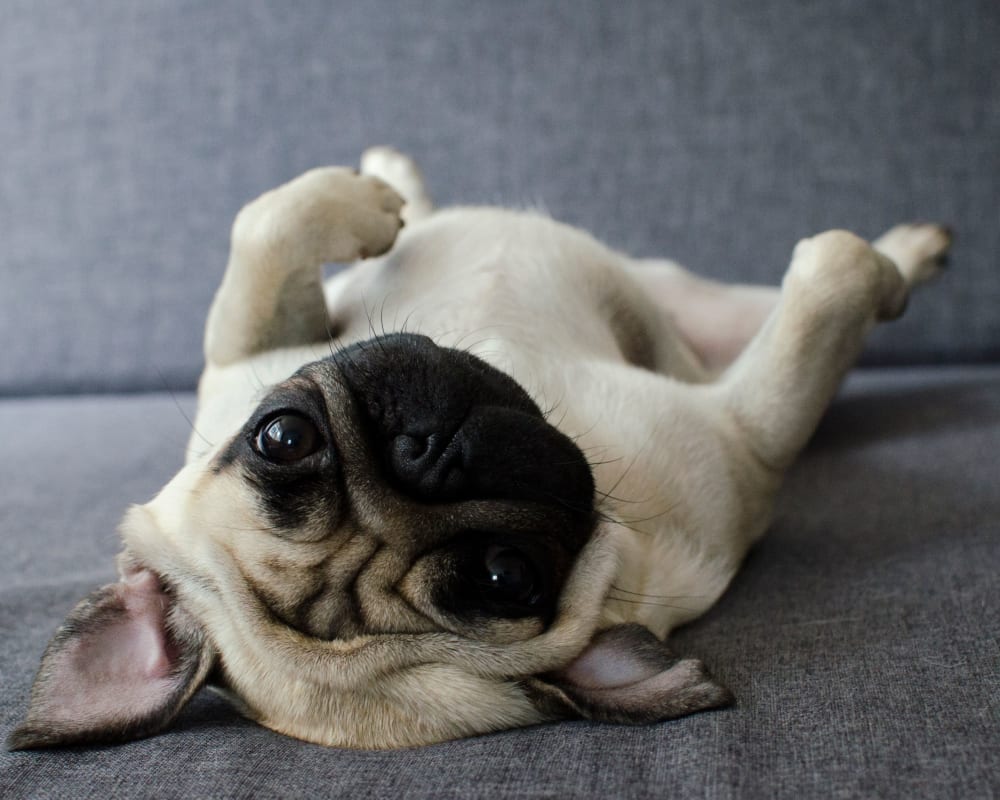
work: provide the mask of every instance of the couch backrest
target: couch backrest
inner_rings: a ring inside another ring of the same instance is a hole
[[[464,2],[460,0],[332,2],[121,0],[16,0],[4,4],[0,31],[0,394],[192,387],[200,368],[202,322],[224,265],[230,221],[243,202],[317,163],[352,163],[368,143],[391,143],[417,156],[439,201],[537,204],[637,255],[670,255],[712,277],[777,283],[796,239],[828,227],[847,227],[870,236],[897,221],[921,218],[950,222],[959,232],[952,275],[913,304],[908,317],[879,335],[869,357],[882,361],[984,360],[1000,355],[1000,181],[1000,46],[1000,6],[993,0],[903,2],[758,0]]]

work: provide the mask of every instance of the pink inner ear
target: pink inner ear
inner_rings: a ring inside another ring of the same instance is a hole
[[[178,650],[170,643],[166,628],[166,619],[169,603],[157,577],[148,570],[139,570],[120,583],[106,588],[110,592],[101,602],[100,614],[79,624],[79,634],[70,638],[49,664],[51,679],[45,705],[50,720],[58,723],[111,724],[145,717],[158,711],[166,699],[177,691],[180,678],[174,675]]]
[[[553,678],[578,713],[587,718],[614,722],[639,723],[668,719],[732,702],[732,694],[712,679],[700,662],[690,659],[679,659],[653,634],[639,624],[622,624],[600,632],[576,660]]]
[[[561,677],[577,687],[588,689],[605,689],[625,687],[639,683],[660,673],[663,669],[635,657],[630,650],[603,646],[598,640],[561,673]]]
[[[212,650],[197,623],[172,604],[172,598],[164,590],[156,574],[145,568],[129,569],[123,581],[97,589],[75,607],[48,646],[34,683],[27,718],[7,739],[12,750],[85,742],[131,739],[154,733],[167,725],[203,683],[212,665]]]
[[[584,689],[608,689],[625,687],[637,684],[661,673],[676,661],[653,635],[639,626],[621,626],[600,632],[587,648],[575,661],[562,671],[560,676],[571,684]]]

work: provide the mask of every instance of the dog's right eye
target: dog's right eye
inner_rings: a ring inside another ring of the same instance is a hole
[[[281,464],[291,464],[302,460],[316,452],[322,444],[322,436],[312,421],[302,415],[286,412],[267,419],[259,426],[254,442],[256,451],[269,461]]]
[[[490,601],[503,605],[531,607],[540,599],[540,581],[531,560],[522,552],[512,547],[493,545],[487,548],[483,556],[483,572],[476,578],[484,594]]]

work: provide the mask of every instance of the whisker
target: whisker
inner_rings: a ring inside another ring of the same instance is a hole
[[[638,518],[630,518],[628,521],[630,525],[634,525],[654,520],[664,516],[676,509],[679,503],[675,502],[661,511],[646,517]]]
[[[330,358],[333,359],[336,357],[335,347],[337,339],[334,334],[331,325],[331,321],[328,314],[325,317],[324,321],[327,337],[327,343],[330,353]]]
[[[265,389],[265,384],[258,374],[255,366],[253,360],[249,360],[247,363],[251,375],[257,383],[256,390],[260,391]]]
[[[599,422],[596,419],[593,424],[586,430],[578,434],[569,437],[572,441],[576,442],[580,439],[588,435],[596,428]],[[565,418],[565,413],[563,418]],[[603,446],[606,448],[608,446]],[[562,421],[561,419],[560,425]]]
[[[611,494],[610,492],[605,492],[596,488],[594,493],[605,499],[614,501],[618,503],[629,504],[640,504],[648,501],[640,500],[631,500]]]
[[[193,431],[211,451],[216,446],[204,436],[195,426],[189,415],[186,413],[180,403],[174,390],[170,387],[166,377],[158,365],[153,365],[164,385],[164,388],[170,396],[177,409]]]
[[[610,459],[602,460],[594,460],[586,459],[589,466],[594,467],[598,466],[602,466],[616,463],[621,461],[623,459],[620,457]],[[598,489],[598,493],[605,494]]]
[[[370,336],[370,341],[375,342],[378,347],[385,353],[384,345],[380,340],[374,324],[372,310],[368,305],[367,299],[363,295],[362,300],[362,305],[368,324]]]
[[[609,492],[613,493],[627,476],[631,471],[638,461],[643,452],[649,444],[654,438],[651,431],[650,435],[640,448],[634,455],[631,461],[616,482],[610,487]]]
[[[611,588],[616,591],[635,596],[655,599],[668,600],[702,599],[708,595],[680,595],[676,596],[662,595],[657,595],[637,592],[622,588],[612,583]]]
[[[414,308],[409,311],[404,319],[401,329],[401,333],[408,333],[408,326],[411,318],[416,311],[416,309]]]
[[[237,532],[247,532],[275,534],[279,534],[283,533],[282,529],[275,527],[246,527],[225,525],[220,523],[215,522],[211,524],[213,528]]]
[[[646,605],[681,610],[694,613],[697,609],[685,606],[674,604],[640,600],[636,600],[611,596],[609,595],[608,599],[619,602],[637,605]]]

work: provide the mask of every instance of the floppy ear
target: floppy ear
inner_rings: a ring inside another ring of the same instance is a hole
[[[6,742],[14,750],[58,745],[134,739],[155,733],[170,723],[205,680],[213,657],[201,631],[190,625],[182,625],[157,577],[149,570],[138,570],[121,582],[105,586],[78,603],[47,647],[33,686],[28,716]]]
[[[623,624],[600,632],[578,658],[561,672],[531,679],[529,685],[533,699],[543,712],[556,717],[577,717],[598,721],[629,724],[642,724],[660,721],[730,704],[735,700],[729,690],[714,681],[700,661],[678,658],[655,636],[640,624]]]

